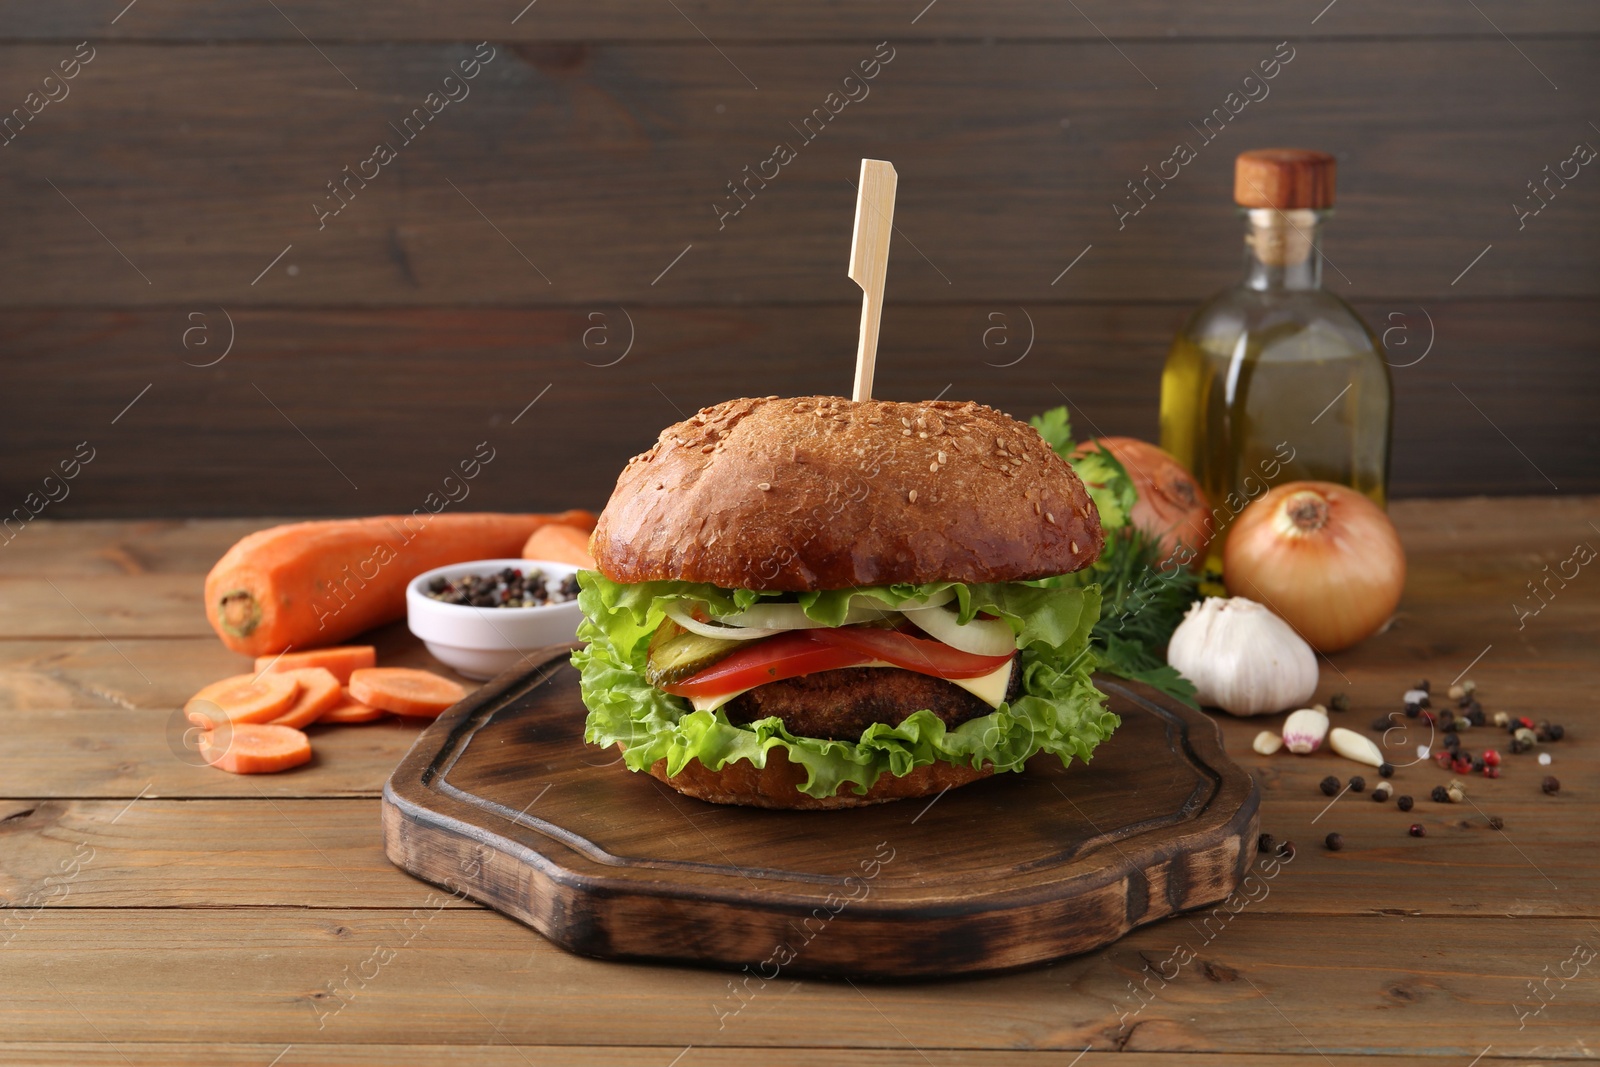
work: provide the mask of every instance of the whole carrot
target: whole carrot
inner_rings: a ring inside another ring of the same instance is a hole
[[[535,530],[551,521],[592,530],[596,517],[588,511],[575,510],[551,515],[480,513],[403,515],[305,522],[272,527],[244,537],[220,559],[205,579],[206,618],[227,646],[253,656],[336,644],[353,635],[405,616],[405,587],[416,575],[439,566],[479,559],[520,557],[522,547]]]

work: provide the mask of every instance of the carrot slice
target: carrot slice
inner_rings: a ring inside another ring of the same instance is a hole
[[[566,563],[589,569],[595,569],[595,562],[588,549],[590,535],[587,529],[561,523],[552,523],[539,528],[529,537],[522,550],[522,558]]]
[[[273,719],[272,723],[296,728],[300,728],[319,720],[324,713],[342,701],[343,689],[338,679],[327,668],[317,667],[295,669],[281,673],[297,678],[300,683],[300,690],[295,703],[283,714]]]
[[[458,684],[428,671],[408,668],[373,668],[354,671],[349,688],[354,699],[370,706],[405,716],[435,717],[465,697],[465,690]]]
[[[386,717],[389,713],[381,709],[368,706],[352,697],[347,689],[343,690],[341,702],[323,713],[317,722],[329,724],[353,724],[374,721]]]
[[[270,773],[288,769],[308,762],[312,754],[309,739],[298,729],[276,724],[252,724],[233,725],[230,737],[220,737],[210,730],[200,740],[200,752],[211,766],[236,774]]]
[[[276,656],[257,656],[255,663],[256,673],[271,672],[287,672],[304,668],[321,667],[331,672],[341,685],[348,684],[350,675],[353,670],[376,666],[375,648],[369,645],[355,646],[338,646],[286,653]]]
[[[298,678],[289,674],[270,674],[259,676],[244,674],[231,677],[207,686],[193,696],[185,705],[185,713],[191,722],[208,729],[224,721],[235,723],[258,723],[270,721],[287,711],[295,702],[301,684]]]

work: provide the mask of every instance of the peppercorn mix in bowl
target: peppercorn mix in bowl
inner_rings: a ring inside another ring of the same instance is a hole
[[[468,678],[488,679],[512,667],[533,650],[572,643],[582,616],[576,600],[576,566],[543,560],[501,559],[476,561],[440,567],[417,576],[407,587],[407,626],[437,658]]]

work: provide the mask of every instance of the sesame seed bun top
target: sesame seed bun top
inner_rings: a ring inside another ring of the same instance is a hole
[[[912,403],[817,397],[730,400],[665,429],[654,446],[629,462],[595,528],[589,547],[601,572],[615,582],[673,579],[764,591],[805,591],[946,580],[970,583],[1025,580],[1076,571],[1098,557],[1104,538],[1097,512],[1079,478],[1031,427],[978,403],[945,401]]]

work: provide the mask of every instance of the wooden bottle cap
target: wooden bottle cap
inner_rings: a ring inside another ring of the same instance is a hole
[[[1279,210],[1332,208],[1334,201],[1336,161],[1333,155],[1310,150],[1273,148],[1252,150],[1241,153],[1236,160],[1234,197],[1239,206],[1249,208],[1274,208]]]

